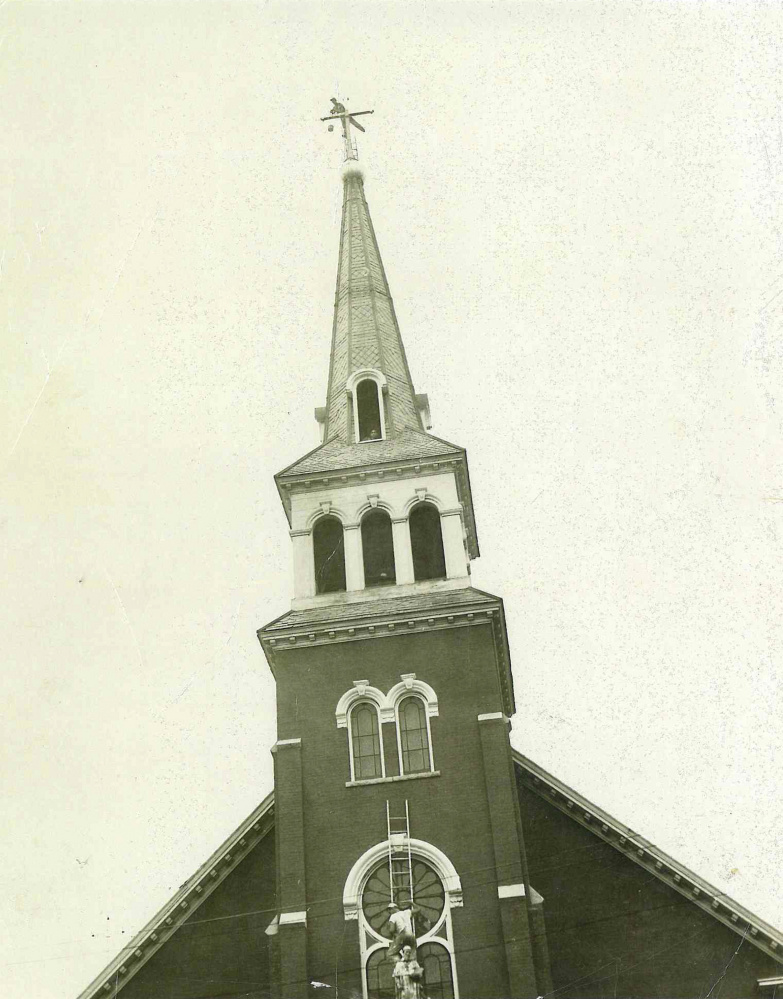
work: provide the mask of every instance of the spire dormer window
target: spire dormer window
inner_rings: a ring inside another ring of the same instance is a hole
[[[355,442],[366,442],[386,439],[386,418],[384,404],[384,393],[386,389],[386,380],[382,372],[374,369],[364,369],[353,373],[347,383],[347,391],[350,398],[353,411],[353,432]]]
[[[356,398],[358,433],[358,441],[364,441],[377,440],[382,439],[381,420],[381,410],[378,385],[373,379],[365,379],[356,386]]]
[[[335,516],[323,516],[318,519],[313,529],[313,549],[316,589],[317,594],[346,591],[346,575],[343,525]]]

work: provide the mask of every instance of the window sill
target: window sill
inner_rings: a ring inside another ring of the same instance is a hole
[[[345,787],[353,787],[384,783],[404,781],[423,778],[440,777],[440,771],[429,771],[418,773],[393,776],[346,782]]]

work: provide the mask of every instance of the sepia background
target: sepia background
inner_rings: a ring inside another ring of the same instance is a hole
[[[436,434],[468,448],[481,549],[473,584],[505,597],[517,694],[514,746],[767,920],[782,925],[783,824],[780,817],[783,458],[781,446],[783,281],[780,240],[783,157],[780,5],[744,3],[6,3],[0,9],[3,109],[0,266],[3,640],[1,979],[4,999],[57,999],[78,993],[271,789],[275,691],[254,630],[287,609],[291,591],[290,538],[271,475],[318,444],[313,409],[325,401],[341,196],[339,134],[319,122],[333,95],[355,110],[375,109],[360,140],[366,188],[417,391],[429,393]]]

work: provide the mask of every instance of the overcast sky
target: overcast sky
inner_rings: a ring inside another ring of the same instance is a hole
[[[4,638],[2,977],[4,999],[58,999],[79,992],[271,789],[275,690],[254,630],[287,609],[291,591],[290,541],[272,475],[318,443],[313,409],[325,402],[341,197],[339,138],[319,122],[334,95],[356,110],[376,109],[360,142],[369,202],[417,390],[430,394],[435,433],[468,449],[481,551],[473,583],[505,598],[517,693],[514,746],[767,920],[783,925],[780,797],[783,461],[781,419],[783,282],[779,197],[783,172],[779,5],[698,3],[340,4],[10,2],[0,8],[3,98],[2,297],[2,631]]]

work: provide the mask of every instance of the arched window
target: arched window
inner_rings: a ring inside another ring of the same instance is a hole
[[[357,781],[384,777],[383,757],[378,712],[376,705],[366,701],[361,701],[354,706],[350,713],[350,728],[352,780]]]
[[[391,884],[389,861],[385,858],[371,870],[362,888],[359,923],[364,979],[364,995],[373,999],[395,999],[393,972],[398,956],[389,956],[389,942],[393,932],[388,923],[390,899],[395,898],[403,908],[414,901],[417,911],[413,918],[414,933],[417,939],[417,960],[424,970],[424,980],[421,994],[431,999],[455,999],[455,967],[449,898],[441,878],[432,865],[414,852],[409,875],[406,863],[401,885],[395,873],[395,883]]]
[[[381,419],[379,386],[374,379],[364,379],[356,386],[355,397],[357,408],[359,441],[380,440],[383,436]]]
[[[384,511],[376,508],[368,512],[362,519],[361,528],[365,583],[366,587],[396,583],[392,527],[389,515]]]
[[[414,571],[415,581],[446,578],[446,569],[439,510],[430,503],[420,503],[413,508],[409,517],[409,525]]]
[[[346,590],[345,558],[343,528],[342,523],[334,516],[324,516],[317,521],[313,530],[313,544],[316,590],[317,594],[341,591]]]
[[[426,996],[430,999],[453,999],[454,995],[451,954],[442,944],[434,942],[427,942],[417,949],[417,961],[423,969],[423,984]]]
[[[433,770],[428,721],[424,703],[420,697],[413,695],[404,698],[399,702],[397,712],[399,749],[401,774],[409,774],[427,772]]]

